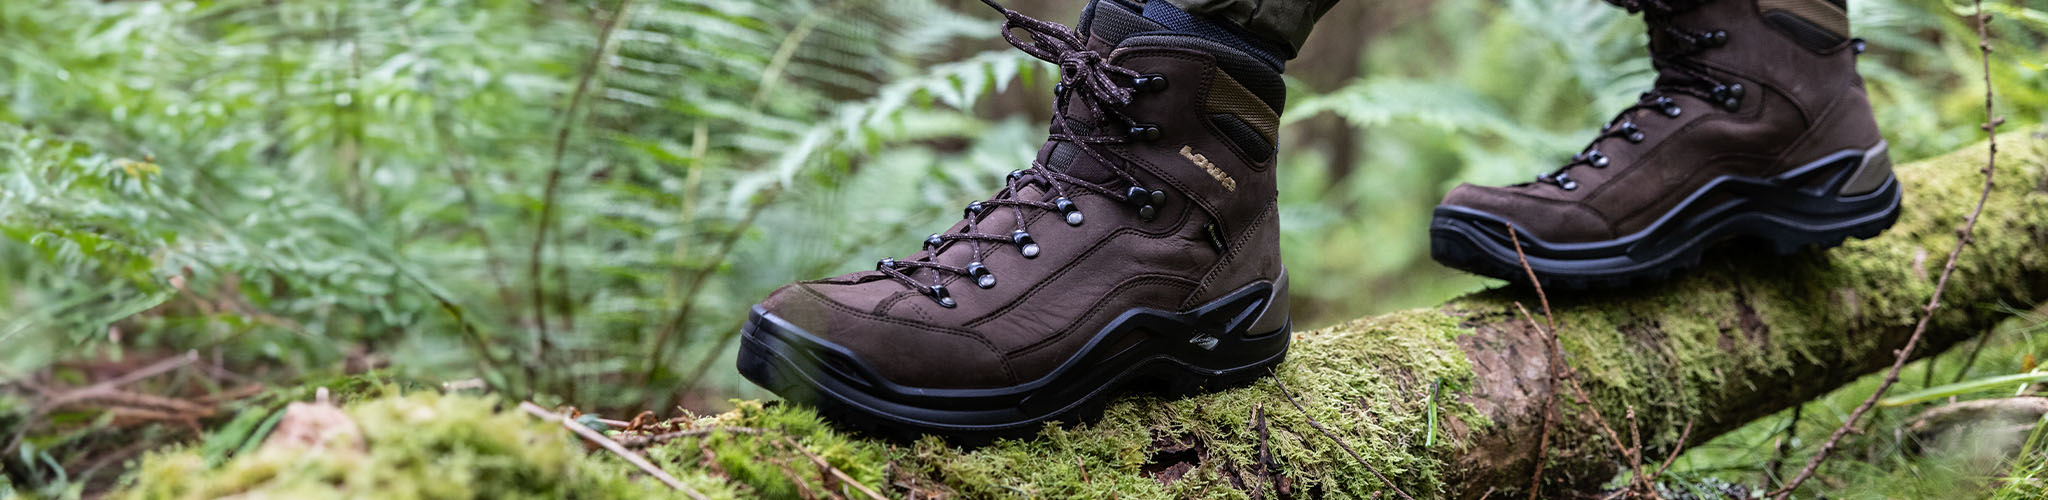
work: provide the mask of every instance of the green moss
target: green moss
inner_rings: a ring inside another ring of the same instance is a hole
[[[387,396],[350,406],[345,410],[364,432],[368,452],[267,449],[210,468],[204,456],[193,449],[176,449],[151,453],[131,476],[129,486],[115,497],[143,499],[210,498],[237,495],[277,498],[562,498],[566,497],[645,498],[675,496],[658,482],[629,479],[630,467],[617,460],[588,459],[567,431],[519,413],[502,411],[496,399],[416,393]],[[697,473],[684,479],[700,488],[732,497],[729,489]]]
[[[728,432],[666,443],[651,453],[682,470],[709,469],[762,496],[787,497],[826,486],[821,477],[782,442],[791,438],[867,485],[917,484],[921,488],[976,497],[1109,498],[1246,498],[1239,486],[1273,488],[1271,478],[1260,475],[1255,413],[1263,413],[1270,437],[1265,443],[1293,492],[1319,491],[1347,496],[1368,496],[1386,487],[1330,440],[1313,430],[1301,413],[1285,402],[1272,379],[1245,388],[1165,402],[1149,396],[1130,396],[1112,405],[1099,423],[1078,426],[1050,425],[1035,439],[1002,441],[976,449],[955,448],[936,438],[898,445],[848,438],[802,408],[742,401],[738,410],[696,421],[701,426],[741,426],[768,430],[760,435]],[[1475,429],[1488,424],[1467,406],[1452,397],[1469,384],[1471,369],[1453,341],[1463,329],[1454,318],[1435,311],[1419,310],[1359,320],[1300,334],[1279,376],[1315,418],[1412,493],[1442,490],[1439,455],[1454,445],[1440,438],[1438,451],[1423,448],[1430,385],[1442,378],[1444,395],[1438,408],[1442,427],[1454,418]]]

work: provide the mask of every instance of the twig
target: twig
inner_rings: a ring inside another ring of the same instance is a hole
[[[741,236],[755,221],[759,215],[781,193],[780,188],[767,192],[749,207],[748,211],[720,242],[712,258],[693,275],[690,285],[682,297],[683,303],[677,312],[657,335],[653,349],[649,352],[650,360],[647,370],[643,377],[644,382],[653,382],[654,377],[666,363],[667,349],[670,339],[686,325],[696,306],[695,298],[708,280],[710,274],[718,268],[718,264],[724,261]],[[707,366],[715,356],[709,356],[700,367]],[[738,335],[739,328],[731,330],[734,336]],[[720,342],[721,350],[727,339]]]
[[[1528,261],[1518,237],[1516,229],[1510,224],[1506,224],[1509,233],[1520,263],[1528,276],[1532,287],[1537,293],[1547,321],[1549,331],[1554,335],[1557,329],[1553,312],[1546,293]]]
[[[1978,337],[1951,383],[1961,383],[1969,378],[1969,371],[1973,366],[1990,338],[2001,332],[1995,328]],[[2001,303],[2000,308],[2009,314],[2021,317],[2031,321],[2039,322],[2037,315],[2030,311],[2020,310]],[[2024,338],[2033,333],[2041,331],[2048,326],[2048,322],[2033,326],[2018,328],[2016,334]],[[2048,311],[2048,303],[2044,303],[2042,309]]]
[[[1676,459],[1685,450],[1685,445],[1694,426],[1695,420],[1689,419],[1680,436],[1675,447],[1666,459],[1651,476],[1651,480],[1654,480],[1662,475],[1668,468],[1674,464]]]
[[[828,461],[810,451],[786,435],[783,440],[790,446],[807,457],[818,467],[829,472],[832,477],[838,481],[852,486],[872,500],[888,500],[874,490],[856,480],[842,470],[830,465]]]
[[[1541,478],[1546,467],[1549,437],[1556,400],[1556,382],[1559,377],[1558,368],[1563,362],[1562,356],[1556,355],[1561,349],[1556,334],[1556,324],[1553,312],[1547,299],[1547,295],[1527,259],[1514,225],[1504,223],[1516,251],[1519,262],[1528,277],[1531,287],[1536,289],[1549,329],[1538,328],[1538,332],[1546,337],[1546,349],[1547,367],[1550,373],[1547,382],[1537,454],[1531,480],[1529,500],[1537,500],[1541,490]],[[1516,305],[1534,326],[1534,321],[1524,306],[1517,301]]]
[[[1975,0],[1977,26],[1985,89],[1985,111],[1986,121],[1982,126],[1988,137],[1987,164],[1980,170],[1984,178],[1983,189],[1973,211],[1966,219],[1963,227],[1957,231],[1957,240],[1936,283],[1936,287],[1906,345],[1897,352],[1895,360],[1880,386],[1844,420],[1795,478],[1783,487],[1766,495],[1773,498],[1784,498],[1812,476],[1838,445],[1841,440],[1898,380],[1901,371],[1912,355],[1930,324],[1935,312],[1940,306],[1940,299],[1956,267],[1961,253],[1971,240],[1976,225],[1994,188],[1997,149],[1996,130],[2003,120],[1995,116],[1994,95],[1990,72],[1990,57],[1992,48],[1989,42],[1988,24],[1989,18],[1982,9],[1982,0]]]
[[[1621,451],[1626,459],[1634,454],[1627,446],[1619,435],[1604,417],[1597,407],[1593,405],[1588,395],[1578,383],[1575,370],[1566,365],[1558,378],[1567,382],[1567,386],[1572,389],[1576,400],[1592,414],[1601,430],[1609,437],[1616,449]],[[1541,333],[1545,333],[1527,309],[1517,302],[1516,307],[1527,321]],[[1561,350],[1561,346],[1557,345],[1553,339],[1553,349]],[[1562,356],[1557,353],[1552,354],[1561,360]],[[1549,334],[1554,339],[1555,334]]]
[[[1300,411],[1309,424],[1334,442],[1347,453],[1401,497],[1408,500],[1414,499],[1349,446],[1345,441],[1318,422],[1294,397],[1275,372],[1268,368],[1269,374],[1273,375],[1276,386],[1290,404]]]
[[[111,396],[116,393],[118,388],[181,368],[199,360],[196,349],[182,355],[163,359],[117,377],[58,395],[40,405],[45,408],[56,408],[80,401]]]
[[[1539,435],[1539,445],[1535,462],[1534,472],[1531,474],[1529,500],[1535,500],[1540,497],[1541,485],[1541,478],[1546,467],[1548,443],[1555,403],[1555,383],[1556,377],[1553,373],[1549,378],[1550,387],[1548,388],[1543,408],[1541,429]]]
[[[592,442],[621,457],[630,463],[674,489],[681,492],[695,500],[709,500],[707,496],[684,484],[676,478],[615,441],[583,425],[531,402],[521,402],[518,408],[546,422],[558,423],[584,439]]]
[[[564,161],[567,145],[579,110],[599,69],[615,28],[628,11],[632,0],[621,0],[618,6],[601,28],[597,42],[583,68],[578,83],[562,116],[562,121],[557,130],[553,151],[553,162],[545,183],[541,211],[536,226],[536,234],[530,248],[528,274],[532,283],[531,296],[534,322],[537,329],[535,360],[537,365],[543,363],[550,346],[548,321],[546,311],[543,252],[553,220],[555,206],[565,169]]]
[[[1638,421],[1632,405],[1626,405],[1625,417],[1630,431],[1632,453],[1627,453],[1634,476],[1631,481],[1631,487],[1641,484],[1649,497],[1654,498],[1659,498],[1654,488],[1649,486],[1643,472],[1642,456],[1643,450]]]
[[[1283,493],[1282,488],[1283,484],[1274,480],[1273,470],[1275,463],[1272,457],[1270,443],[1270,434],[1262,402],[1253,410],[1252,421],[1256,428],[1259,439],[1258,455],[1257,456],[1259,468],[1258,473],[1260,480],[1271,483],[1277,496]],[[1264,490],[1262,486],[1258,490],[1262,499]]]
[[[707,427],[650,435],[640,435],[623,437],[618,440],[622,445],[631,448],[641,448],[681,438],[704,436],[721,432],[728,432],[740,434],[758,435],[762,433],[762,429],[747,427]]]
[[[1784,430],[1783,435],[1775,447],[1772,458],[1765,465],[1767,487],[1781,483],[1783,461],[1787,457],[1792,441],[1796,438],[1797,426],[1802,418],[1804,403],[1794,407]]]

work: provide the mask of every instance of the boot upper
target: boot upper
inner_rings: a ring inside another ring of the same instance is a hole
[[[1688,3],[1614,0],[1642,13],[1650,27],[1652,56],[1659,73],[1655,89],[1603,127],[1597,139],[1560,171],[1540,176],[1536,182],[1500,187],[1459,185],[1444,198],[1443,205],[1476,210],[1511,220],[1524,232],[1547,241],[1565,243],[1614,239],[1644,230],[1709,183],[1722,176],[1768,177],[1847,148],[1867,148],[1881,140],[1854,60],[1862,42],[1846,38],[1847,14],[1831,0],[1698,0]]]
[[[818,338],[841,347],[890,383],[917,388],[952,389],[1009,386],[1042,378],[1073,356],[1098,331],[1133,307],[1175,312],[1260,280],[1274,280],[1280,275],[1273,154],[1277,141],[1279,76],[1250,58],[1202,38],[1159,31],[1125,2],[1106,0],[1091,6],[1079,32],[1010,13],[1011,43],[1061,66],[1060,109],[1032,168],[1012,173],[1002,193],[968,206],[960,222],[926,240],[920,252],[880,262],[876,270],[792,284],[773,292],[760,307]]]

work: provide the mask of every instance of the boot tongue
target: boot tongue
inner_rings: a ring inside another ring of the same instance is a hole
[[[1089,48],[1106,57],[1133,34],[1165,31],[1167,27],[1144,17],[1132,7],[1119,0],[1098,0],[1089,4],[1082,15],[1078,28],[1087,34]],[[1049,140],[1042,146],[1037,158],[1046,168],[1098,184],[1106,184],[1118,179],[1114,171],[1083,150],[1081,145],[1069,141]],[[1116,123],[1099,115],[1083,99],[1073,98],[1066,105],[1063,119],[1056,117],[1048,132],[1053,134],[1066,133],[1083,136],[1113,134]],[[1108,154],[1098,148],[1097,153]]]

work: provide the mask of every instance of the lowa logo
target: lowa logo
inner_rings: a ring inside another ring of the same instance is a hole
[[[1181,156],[1189,160],[1204,170],[1230,192],[1235,192],[1236,183],[1228,174],[1213,164],[1202,154],[1194,153],[1191,146],[1184,145],[1179,152]]]

